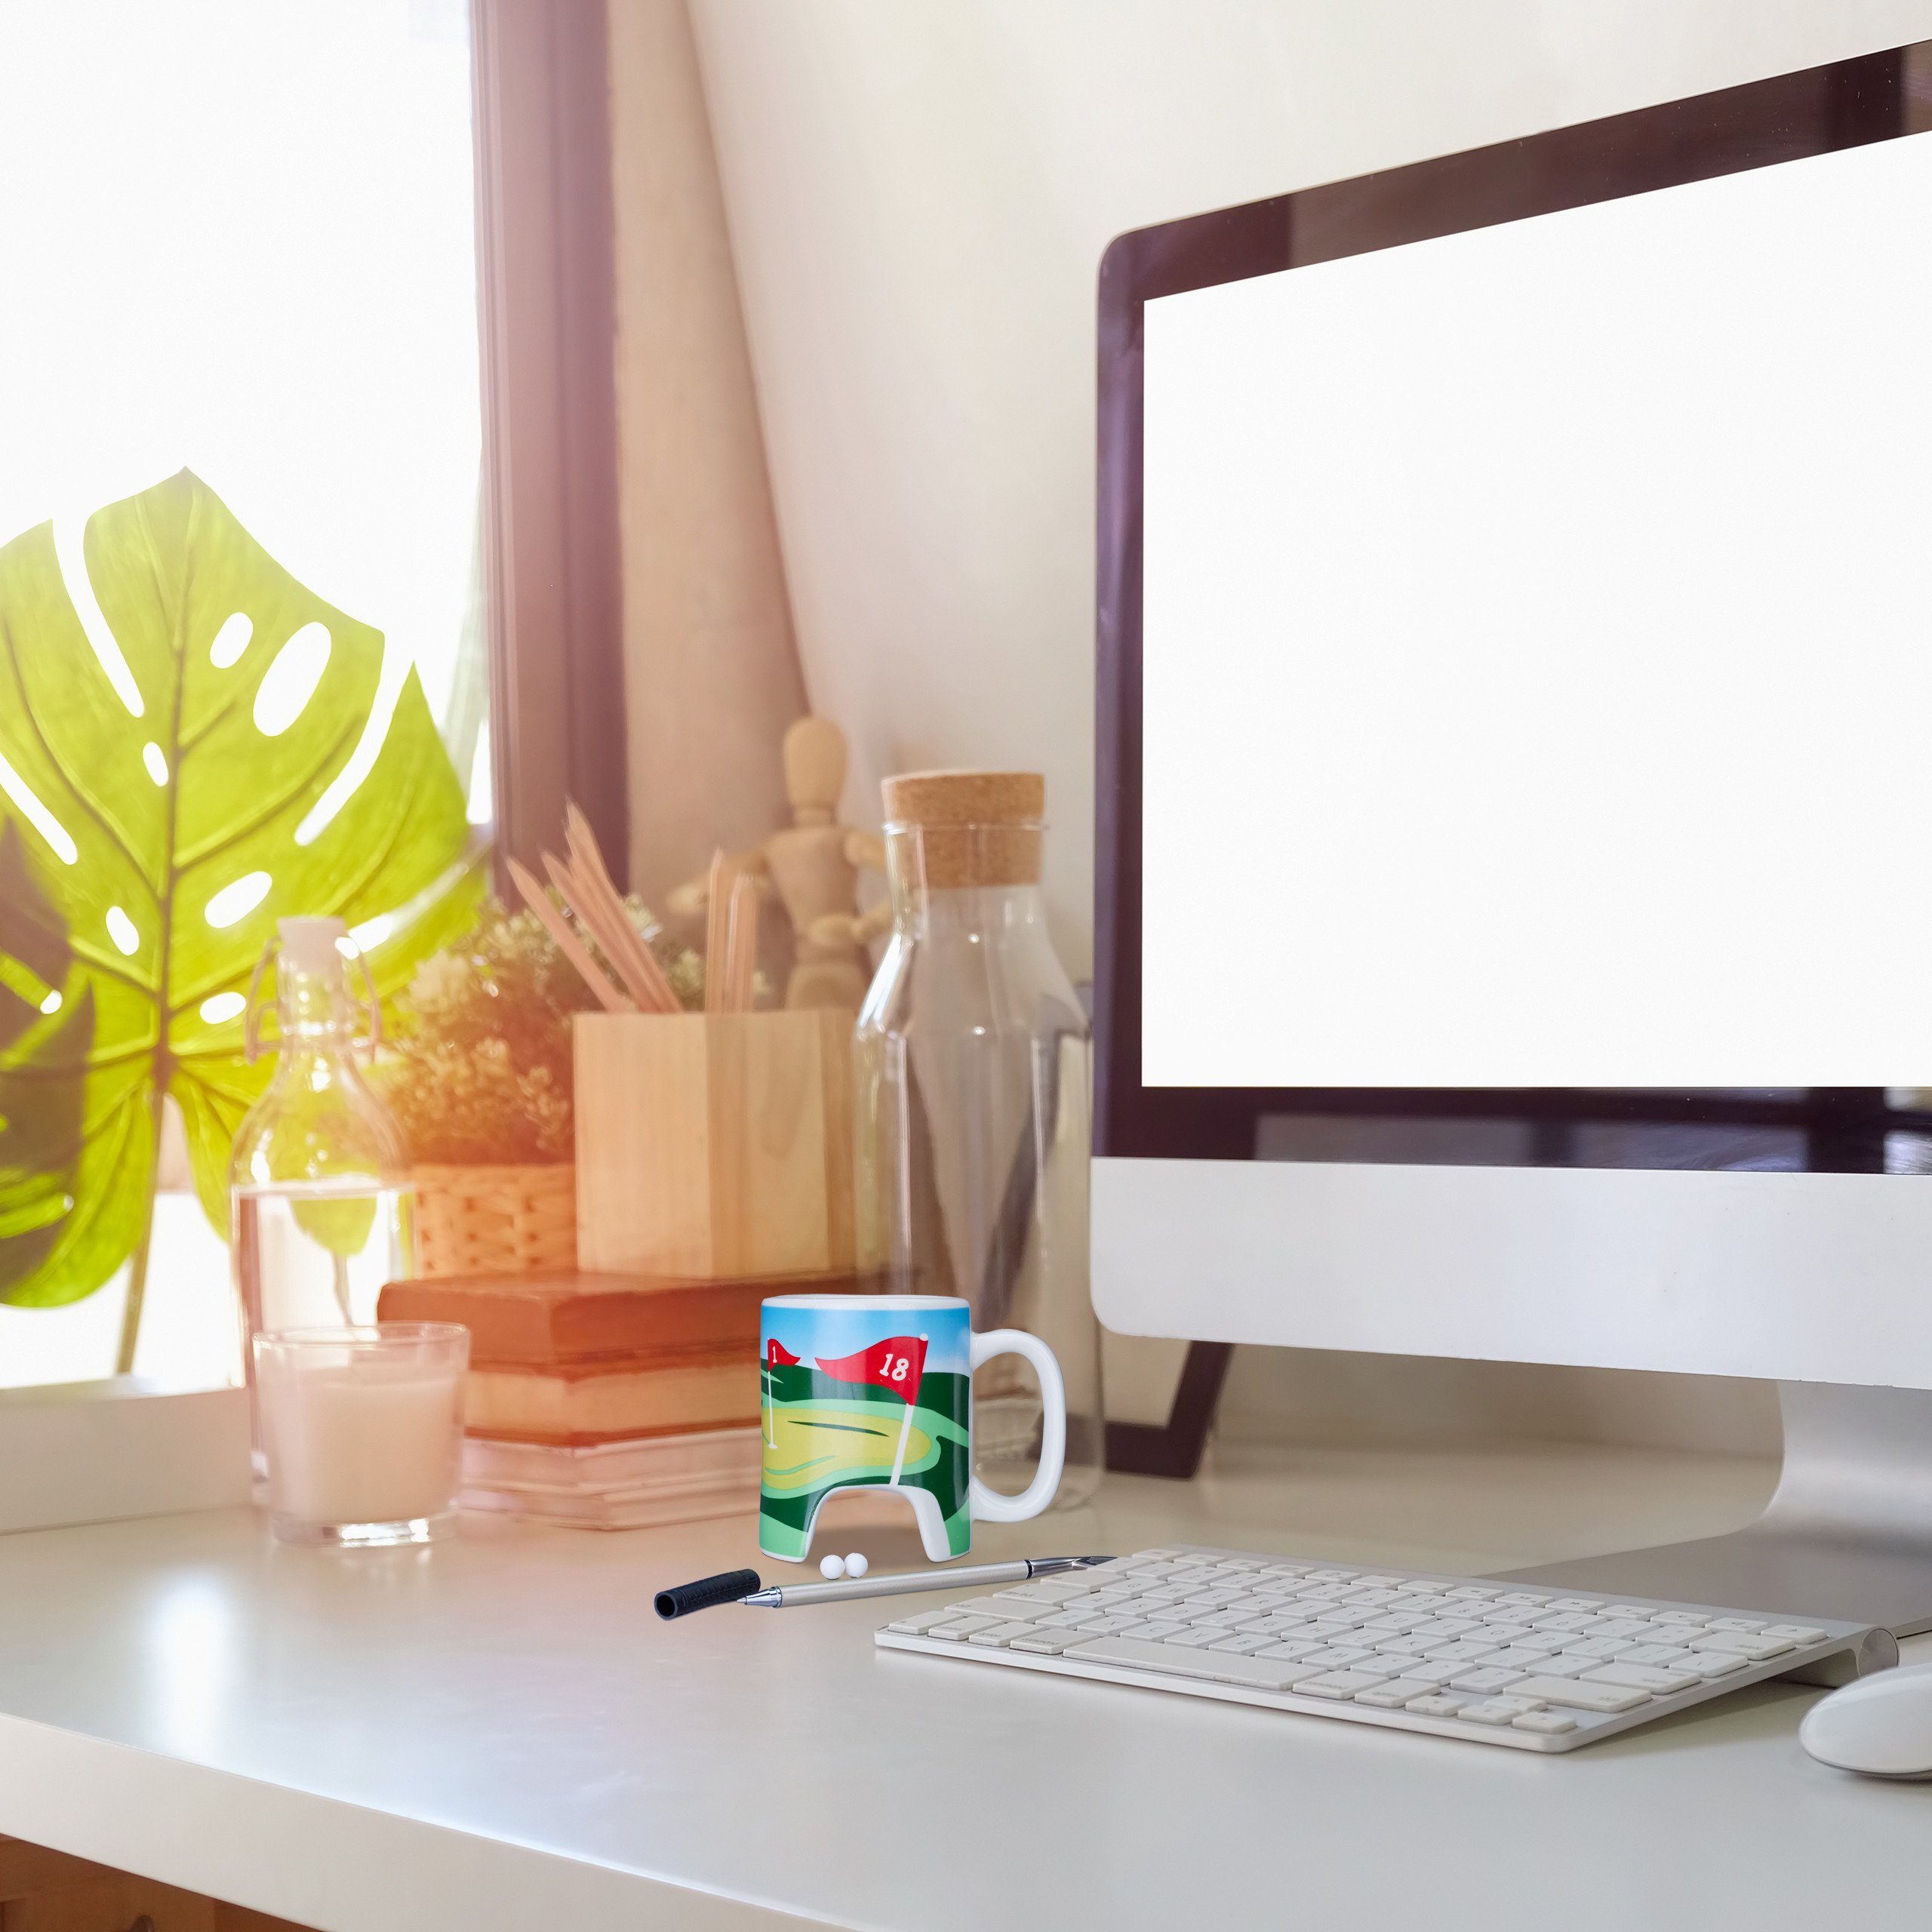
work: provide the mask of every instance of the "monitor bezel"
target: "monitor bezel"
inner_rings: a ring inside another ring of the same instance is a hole
[[[1150,1087],[1142,1082],[1142,488],[1145,304],[1173,294],[1900,137],[1925,126],[1932,103],[1916,99],[1932,69],[1930,41],[1915,42],[1704,94],[1126,232],[1109,245],[1100,267],[1097,593],[1097,659],[1095,1152],[1100,1155],[1244,1160],[1257,1158],[1257,1122],[1270,1113],[1320,1111],[1435,1117],[1486,1114],[1576,1120],[1581,1090],[1347,1090]],[[1582,1118],[1629,1121],[1739,1121],[1801,1128],[1811,1168],[1866,1171],[1890,1125],[1932,1131],[1932,1115],[1890,1106],[1882,1089],[1812,1089],[1744,1102],[1694,1089],[1658,1094],[1592,1090]]]

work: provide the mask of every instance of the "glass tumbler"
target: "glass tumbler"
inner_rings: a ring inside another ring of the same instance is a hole
[[[355,1548],[431,1542],[452,1530],[460,1476],[464,1384],[470,1332],[460,1324],[397,1323],[269,1332],[253,1337],[257,1395],[267,1463],[267,1493],[272,1532],[281,1541]]]
[[[884,785],[887,869],[894,921],[889,941],[856,1025],[854,1054],[860,1267],[882,1275],[891,1292],[959,1297],[969,1302],[974,1328],[1020,1327],[1050,1344],[1064,1374],[1067,1414],[1065,1469],[1055,1507],[1083,1502],[1097,1488],[1105,1458],[1099,1327],[1090,1301],[1088,1220],[1091,1051],[1087,1017],[1049,940],[1041,880],[1044,781],[1033,773],[937,772],[888,778]],[[1023,1487],[1041,1438],[1042,1405],[1038,1386],[1020,1358],[1001,1356],[974,1377],[974,1426],[977,1472],[995,1488]]]

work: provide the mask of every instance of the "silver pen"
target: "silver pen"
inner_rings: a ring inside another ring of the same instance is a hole
[[[746,1604],[763,1607],[778,1607],[919,1592],[935,1592],[964,1586],[1018,1583],[1072,1570],[1094,1567],[1115,1560],[1110,1555],[1086,1555],[1019,1560],[953,1570],[940,1568],[873,1577],[775,1586],[758,1590],[737,1599]]]

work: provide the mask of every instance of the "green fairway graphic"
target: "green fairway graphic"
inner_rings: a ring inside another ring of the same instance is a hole
[[[768,1553],[799,1561],[807,1553],[814,1515],[827,1491],[841,1487],[889,1485],[903,1429],[906,1444],[899,1486],[929,1491],[938,1503],[949,1546],[955,1555],[970,1547],[970,1376],[928,1369],[921,1377],[909,1422],[905,1401],[890,1390],[823,1375],[803,1363],[764,1368],[764,1454],[759,1543]]]

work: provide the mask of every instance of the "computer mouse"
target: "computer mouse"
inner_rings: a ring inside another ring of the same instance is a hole
[[[1810,1755],[1829,1766],[1868,1776],[1901,1779],[1932,1778],[1932,1663],[1883,1670],[1836,1690],[1812,1708],[1800,1725],[1799,1741]]]

